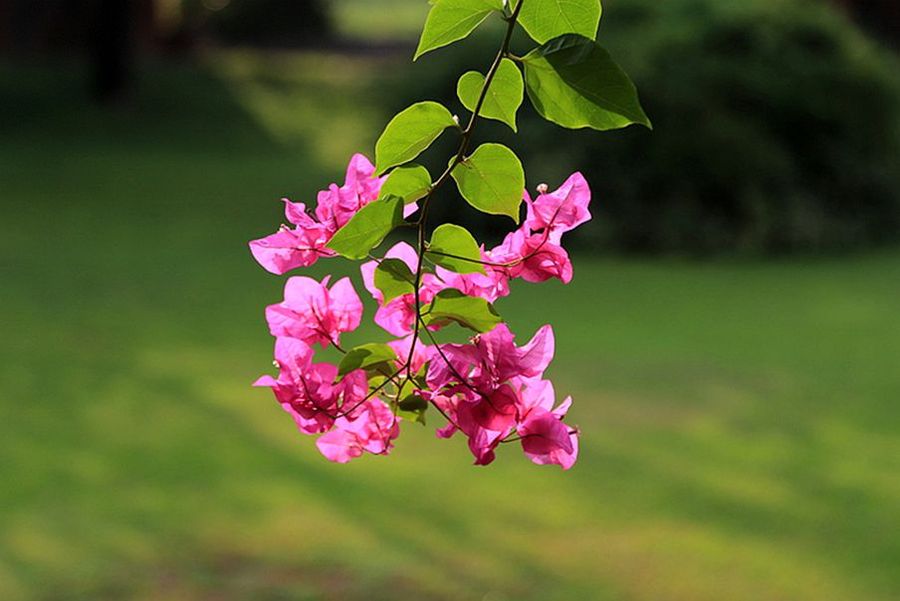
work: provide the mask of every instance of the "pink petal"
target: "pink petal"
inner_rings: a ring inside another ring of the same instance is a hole
[[[336,429],[323,435],[316,441],[316,445],[320,452],[324,456],[329,460],[338,463],[347,463],[352,459],[363,455],[363,449],[356,436],[351,433],[342,430]]]
[[[313,265],[322,254],[307,245],[307,241],[295,230],[284,229],[266,237],[251,241],[249,245],[253,257],[264,269],[276,275],[281,275],[295,268]]]
[[[360,325],[363,309],[363,305],[349,278],[345,277],[336,282],[328,292],[329,312],[337,319],[334,328],[339,332],[346,332],[355,330]]]
[[[529,342],[518,350],[518,362],[522,375],[529,377],[537,376],[543,373],[549,365],[554,355],[555,341],[552,328],[549,324],[541,327]]]

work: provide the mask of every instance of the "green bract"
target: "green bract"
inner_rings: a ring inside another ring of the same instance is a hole
[[[577,35],[564,35],[544,44],[524,57],[526,86],[530,99],[539,113],[546,119],[565,127],[574,129],[588,127],[599,130],[617,129],[633,124],[651,125],[640,104],[635,86],[605,50],[590,39]]]
[[[414,159],[432,143],[445,129],[456,125],[451,113],[439,103],[428,101],[415,104],[396,115],[388,124],[376,143],[376,171],[380,175],[393,166],[400,165]]]
[[[477,242],[470,232],[461,226],[450,224],[442,224],[433,232],[426,256],[437,265],[458,273],[485,273],[484,269],[480,262],[481,254]]]
[[[385,258],[376,266],[374,274],[374,284],[383,294],[383,304],[403,294],[410,294],[414,292],[415,277],[409,267],[404,261],[394,258]]]
[[[453,322],[480,333],[488,332],[502,321],[491,304],[482,298],[468,296],[456,289],[447,289],[438,293],[432,302],[426,309],[423,316],[425,323],[429,325]]]
[[[492,11],[502,11],[503,7],[502,0],[432,0],[432,7],[428,15],[421,38],[414,56],[414,60],[425,53],[465,38],[480,25]]]
[[[366,369],[397,360],[397,356],[394,350],[386,344],[380,343],[368,343],[356,347],[347,352],[342,359],[339,365],[339,375],[342,376],[356,369]]]
[[[452,174],[460,192],[467,202],[477,209],[485,213],[509,216],[518,223],[519,217],[519,206],[522,201],[525,187],[524,172],[520,161],[510,149],[500,144],[488,143],[482,145],[472,154],[454,168]]]
[[[590,39],[595,39],[601,15],[601,0],[526,0],[521,9],[518,20],[532,39],[541,44],[561,35],[568,34],[578,34]]]
[[[516,131],[516,114],[523,100],[524,92],[524,86],[521,73],[513,61],[503,58],[487,91],[479,114],[484,117],[504,122]],[[485,78],[481,73],[474,71],[469,71],[460,78],[457,87],[457,93],[462,105],[471,112],[475,110],[485,82]]]
[[[381,197],[392,195],[401,197],[406,204],[411,203],[425,196],[432,184],[431,176],[425,167],[415,164],[410,164],[393,170],[383,185],[380,193]]]
[[[351,259],[362,259],[366,257],[371,249],[379,245],[392,230],[403,222],[403,201],[400,197],[393,196],[374,201],[364,207],[347,223],[337,231],[327,246],[342,256]]]

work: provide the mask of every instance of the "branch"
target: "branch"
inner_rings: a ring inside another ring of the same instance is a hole
[[[419,338],[421,315],[421,298],[420,291],[426,247],[426,223],[429,205],[435,191],[445,184],[454,169],[462,162],[469,147],[474,129],[489,89],[503,58],[509,54],[509,47],[519,14],[525,0],[519,0],[514,10],[507,20],[507,30],[502,44],[487,74],[478,100],[467,125],[461,135],[460,145],[454,158],[438,179],[430,188],[422,203],[421,215],[416,223],[418,230],[417,266],[415,274],[415,303],[416,317],[410,349],[406,363],[406,381],[412,380],[411,366],[416,346]]]

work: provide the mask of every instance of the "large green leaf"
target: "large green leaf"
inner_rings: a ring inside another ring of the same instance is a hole
[[[504,58],[501,62],[488,89],[480,113],[484,117],[504,122],[516,132],[516,113],[523,100],[524,94],[524,86],[521,73],[513,61]],[[460,78],[457,87],[457,93],[461,102],[470,112],[474,112],[485,81],[485,76],[475,71],[469,71]]]
[[[520,161],[510,149],[500,144],[488,143],[482,145],[471,155],[453,169],[452,175],[462,196],[475,208],[485,213],[509,216],[518,223],[519,217],[519,206],[523,199],[525,184],[524,172]]]
[[[393,195],[401,197],[407,204],[415,201],[425,196],[432,185],[432,180],[427,168],[417,164],[412,164],[393,169],[381,189],[380,196],[386,196]]]
[[[404,261],[394,258],[385,258],[377,265],[374,274],[374,284],[383,294],[383,302],[386,303],[399,296],[413,293],[415,278],[409,267]]]
[[[366,369],[397,360],[396,352],[387,344],[379,343],[368,343],[354,348],[347,352],[339,363],[339,375],[342,376],[356,369]]]
[[[425,53],[465,38],[481,24],[492,11],[502,11],[503,7],[502,0],[432,0],[432,7],[428,15],[421,38],[414,56],[414,60]]]
[[[519,14],[518,21],[530,36],[534,40],[540,44],[564,34],[578,34],[592,40],[596,39],[602,9],[600,0],[525,0]]]
[[[386,198],[377,200],[365,206],[347,223],[337,231],[327,246],[342,256],[351,259],[361,259],[366,257],[371,249],[379,245],[392,230],[403,222],[403,200],[395,195]]]
[[[388,124],[376,143],[376,170],[380,174],[392,167],[413,160],[433,142],[445,129],[457,125],[447,108],[436,102],[427,101],[415,104],[396,115]]]
[[[642,124],[650,129],[651,123],[641,107],[636,89],[628,77],[604,49],[591,40],[577,35],[566,35],[554,39],[524,56],[526,86],[530,99],[539,113],[546,119],[565,127],[575,129],[587,127],[599,130],[617,129],[632,124]]]
[[[455,289],[447,289],[438,293],[425,311],[424,320],[426,324],[444,324],[450,322],[455,322],[465,327],[481,333],[487,332],[491,330],[502,321],[491,304],[481,298],[468,296]]]
[[[450,224],[442,224],[433,232],[426,256],[435,263],[456,273],[484,273],[484,269],[480,262],[482,258],[477,242],[470,232],[461,226]]]

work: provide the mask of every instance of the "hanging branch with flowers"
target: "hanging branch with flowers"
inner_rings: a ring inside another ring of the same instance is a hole
[[[349,279],[290,277],[285,284],[283,301],[265,309],[274,344],[278,377],[264,376],[255,385],[270,388],[303,434],[319,435],[315,445],[327,459],[343,463],[367,453],[389,454],[403,421],[423,423],[432,409],[445,423],[436,433],[441,439],[463,434],[478,465],[492,463],[498,445],[517,442],[533,462],[570,468],[577,458],[579,430],[566,420],[571,398],[557,404],[553,384],[543,377],[555,351],[552,326],[544,325],[521,347],[493,304],[509,294],[512,278],[534,283],[556,278],[567,284],[573,278],[572,262],[562,244],[562,235],[589,220],[590,187],[580,173],[574,173],[555,191],[541,184],[534,199],[526,192],[523,166],[511,149],[488,141],[473,148],[474,129],[481,118],[501,121],[516,131],[516,115],[526,93],[540,116],[565,128],[607,130],[638,124],[650,127],[632,82],[596,41],[601,12],[600,0],[433,0],[414,58],[467,37],[488,18],[498,17],[507,23],[500,48],[486,72],[468,71],[458,81],[456,93],[469,115],[464,124],[439,102],[419,102],[400,112],[387,125],[376,144],[374,165],[360,153],[351,158],[343,187],[335,184],[319,193],[315,209],[285,199],[286,224],[272,235],[249,243],[253,256],[267,271],[279,275],[336,256],[361,261],[361,278],[378,305],[373,320],[394,339],[344,348],[340,336],[360,326],[364,306]],[[429,207],[437,191],[453,181],[462,200],[486,214],[509,216],[519,226],[489,251],[460,225],[428,223]],[[458,146],[446,169],[434,179],[426,168],[413,162],[447,131],[458,136]],[[416,229],[416,246],[401,241],[380,255],[379,248],[393,230],[406,226]],[[523,56],[511,54],[510,41],[519,25],[538,46]],[[441,329],[465,327],[474,334],[465,344],[440,342]],[[338,365],[315,362],[314,345],[335,348],[342,356]]]

